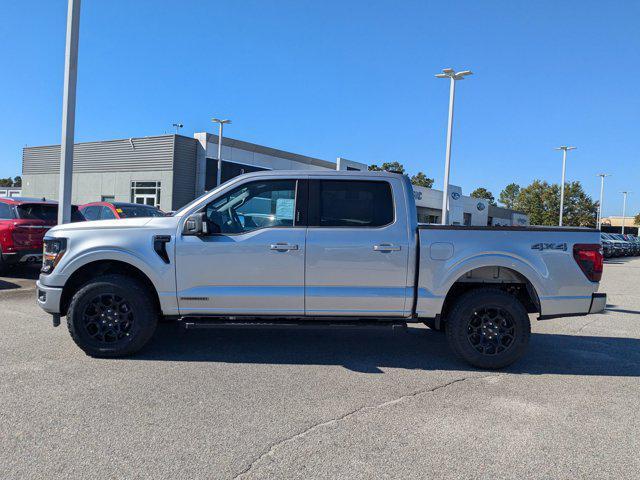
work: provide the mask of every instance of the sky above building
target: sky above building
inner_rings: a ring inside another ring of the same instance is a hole
[[[628,212],[640,213],[640,90],[637,86],[640,78],[640,1],[401,1],[246,1],[84,0],[81,15],[76,130],[76,142],[172,133],[172,122],[183,122],[182,134],[213,130],[212,115],[234,120],[224,131],[235,138],[329,160],[340,156],[365,163],[402,162],[411,174],[420,170],[435,178],[435,188],[442,188],[449,81],[433,78],[442,68],[471,69],[475,74],[457,85],[451,181],[468,192],[482,185],[497,195],[510,182],[527,185],[535,179],[560,182],[562,154],[553,148],[564,143],[579,147],[568,155],[567,180],[579,180],[596,200],[599,194],[598,172],[608,172],[603,214],[621,214],[623,190],[630,190]],[[22,146],[60,143],[67,0],[3,2],[0,26],[0,177],[20,175]]]

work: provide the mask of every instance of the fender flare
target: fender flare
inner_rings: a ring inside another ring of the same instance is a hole
[[[438,289],[446,297],[455,283],[468,272],[481,267],[498,267],[507,268],[516,272],[529,282],[532,286],[536,295],[540,298],[544,292],[544,278],[548,273],[545,264],[541,262],[537,267],[522,259],[505,253],[488,253],[486,254],[481,254],[466,258],[458,263],[451,266],[449,275],[439,284]],[[540,271],[545,273],[541,276]]]
[[[128,264],[136,268],[145,274],[154,285],[157,285],[158,275],[142,258],[129,251],[115,247],[106,248],[102,247],[100,248],[86,251],[72,259],[59,273],[65,275],[68,279],[77,271],[84,266],[90,263],[100,261],[117,261]]]

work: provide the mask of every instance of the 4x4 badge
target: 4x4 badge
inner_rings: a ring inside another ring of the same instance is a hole
[[[567,249],[567,244],[565,243],[539,243],[532,245],[531,249],[541,250],[539,251],[548,250],[557,250],[566,251]]]

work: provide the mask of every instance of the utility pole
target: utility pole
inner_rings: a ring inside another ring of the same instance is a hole
[[[561,146],[555,149],[564,151],[563,152],[562,174],[561,185],[560,211],[559,214],[559,226],[563,226],[564,195],[565,185],[566,160],[567,155],[567,151],[576,149],[578,147],[568,146]]]
[[[185,126],[181,123],[173,123],[172,126],[175,127],[176,133],[177,134],[179,134],[179,130]]]
[[[232,124],[231,120],[227,119],[223,119],[213,118],[212,121],[214,123],[218,123],[219,125],[218,143],[217,158],[218,162],[217,167],[217,177],[216,184],[217,186],[221,184],[221,180],[222,164],[222,155],[223,133],[223,128],[224,124]]]
[[[450,86],[449,107],[447,136],[444,180],[441,224],[447,226],[449,219],[449,210],[448,205],[450,164],[453,122],[455,91],[455,82],[458,80],[463,80],[465,76],[473,74],[468,70],[457,72],[450,68],[446,68],[439,74],[434,75],[438,78],[450,78]]]
[[[68,0],[68,8],[66,38],[62,123],[62,134],[60,160],[59,183],[58,224],[68,223],[71,219],[72,182],[73,174],[73,161],[76,95],[79,34],[81,0]]]
[[[610,176],[610,174],[601,173],[597,175],[601,178],[601,184],[600,195],[598,212],[597,217],[597,229],[599,230],[601,229],[602,215],[603,193],[604,193],[604,181],[605,177]]]

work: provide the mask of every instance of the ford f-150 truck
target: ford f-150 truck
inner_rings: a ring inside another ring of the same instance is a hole
[[[454,352],[472,365],[484,368],[501,368],[515,361],[524,353],[530,338],[530,314],[537,313],[540,319],[596,313],[604,309],[607,295],[597,292],[604,265],[599,231],[575,228],[477,227],[418,225],[412,186],[406,176],[384,172],[277,171],[252,173],[236,177],[190,203],[170,217],[110,220],[61,225],[49,230],[44,241],[42,273],[37,284],[37,303],[52,315],[55,326],[64,315],[72,338],[88,355],[106,357],[129,355],[139,350],[151,339],[159,319],[174,319],[192,327],[234,323],[311,325],[319,322],[352,325],[425,323],[435,330],[444,330]]]

